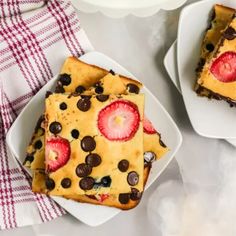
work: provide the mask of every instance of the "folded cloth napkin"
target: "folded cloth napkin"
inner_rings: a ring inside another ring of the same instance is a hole
[[[15,119],[22,109],[36,92],[51,78],[59,72],[60,67],[67,56],[73,55],[78,57],[88,51],[93,49],[84,32],[80,27],[80,23],[72,6],[69,1],[55,0],[40,1],[38,0],[1,0],[0,5],[0,229],[6,229],[50,221],[55,218],[64,214],[66,212],[47,196],[32,193],[30,185],[30,178],[21,166],[11,155],[6,145],[6,135],[8,130]]]

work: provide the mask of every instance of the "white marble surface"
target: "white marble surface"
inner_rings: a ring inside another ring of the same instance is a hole
[[[147,18],[137,18],[133,16],[129,16],[121,19],[111,19],[106,17],[99,13],[91,14],[79,13],[82,25],[95,49],[113,58],[137,76],[156,96],[166,108],[181,129],[184,139],[183,145],[177,156],[177,160],[180,166],[180,171],[175,159],[160,177],[145,194],[143,200],[139,206],[133,210],[127,212],[123,212],[108,222],[101,226],[94,228],[89,227],[79,222],[71,216],[67,215],[45,224],[5,231],[1,231],[0,235],[6,236],[13,235],[23,236],[28,235],[55,235],[59,236],[66,235],[94,235],[99,236],[110,235],[114,236],[127,235],[133,235],[139,236],[147,235],[152,236],[183,235],[181,234],[170,234],[171,230],[163,229],[163,225],[168,225],[168,220],[173,220],[173,226],[176,222],[172,213],[161,217],[154,218],[156,212],[162,214],[166,214],[166,210],[154,209],[158,206],[155,197],[159,198],[160,192],[153,195],[158,186],[170,180],[176,180],[176,186],[181,185],[182,181],[181,172],[188,193],[200,190],[211,189],[216,190],[221,178],[219,165],[222,164],[218,159],[223,158],[222,150],[227,150],[230,156],[236,156],[236,152],[226,141],[212,140],[200,137],[194,133],[188,118],[181,96],[169,79],[165,71],[163,64],[163,58],[171,43],[176,39],[179,10],[174,11],[168,12],[162,11],[155,15]],[[163,190],[168,198],[175,201],[175,194],[178,194],[178,190],[174,189],[170,191],[171,184],[168,190]],[[233,165],[228,158],[224,165]],[[150,207],[150,198],[154,203],[154,208]],[[210,236],[203,233],[198,235]]]

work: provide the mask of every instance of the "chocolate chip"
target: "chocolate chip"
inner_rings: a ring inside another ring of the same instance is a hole
[[[26,159],[25,157],[25,162],[24,163],[28,162],[32,163],[34,161],[34,157],[33,154],[27,154]]]
[[[54,134],[57,134],[61,132],[62,128],[61,124],[58,122],[52,122],[49,127],[50,132]]]
[[[165,148],[167,147],[161,139],[160,137],[159,141],[160,145]]]
[[[133,186],[137,185],[139,181],[139,177],[137,173],[134,171],[133,171],[129,173],[127,177],[127,182],[128,180],[129,185]]]
[[[119,202],[122,204],[127,204],[129,202],[130,198],[130,194],[126,193],[122,193],[124,194],[119,194]]]
[[[69,74],[60,74],[59,77],[59,81],[63,84],[61,85],[68,86],[71,82],[71,78]]]
[[[93,178],[91,177],[86,177],[82,179],[81,179],[79,183],[80,188],[84,190],[88,190],[92,189],[95,182]]]
[[[101,183],[103,187],[110,187],[111,183],[112,180],[111,180],[110,176],[106,176],[101,179]]]
[[[197,72],[201,72],[205,64],[206,60],[204,58],[200,58],[198,65],[195,71]]]
[[[216,15],[215,9],[213,9],[212,16],[211,17],[211,21],[213,21],[215,19]]]
[[[126,172],[128,170],[129,166],[129,161],[124,159],[122,160],[118,163],[118,169],[122,172]]]
[[[195,89],[196,93],[200,95],[203,91],[204,90],[202,86],[198,85],[196,85]]]
[[[127,88],[128,92],[138,94],[140,89],[139,88],[137,85],[130,83],[128,85],[127,83]]]
[[[203,67],[206,61],[204,58],[200,58],[199,65],[199,66]]]
[[[207,45],[206,43],[206,49],[210,52],[212,52],[214,49],[215,48],[213,44],[212,43],[208,43]]]
[[[65,88],[64,90],[62,83],[59,81],[58,80],[57,85],[55,89],[55,93],[64,93],[65,92]]]
[[[211,23],[209,24],[208,25],[205,31],[206,32],[210,29],[212,28],[212,24]]]
[[[105,95],[101,94],[96,96],[97,100],[101,102],[105,102],[107,99],[108,101],[109,95]]]
[[[55,184],[54,180],[48,177],[47,177],[45,181],[46,188],[49,190],[53,190],[55,188]]]
[[[101,157],[97,154],[94,153],[87,155],[85,161],[86,163],[92,167],[96,167],[100,165],[101,163]]]
[[[130,199],[134,201],[140,200],[142,196],[142,194],[139,190],[135,188],[131,188],[131,190]]]
[[[63,188],[69,188],[71,185],[71,179],[69,178],[64,178],[63,180],[62,178],[61,185]]]
[[[45,120],[45,118],[43,114],[42,116],[40,116],[39,120],[38,120],[35,128],[35,132],[37,132],[37,130],[41,128],[42,125]]]
[[[90,100],[92,96],[88,95],[81,95],[80,94],[81,98],[85,99]]]
[[[91,105],[91,101],[87,98],[83,97],[85,98],[81,98],[77,103],[77,105],[78,109],[84,112],[88,111],[90,109]]]
[[[109,73],[112,73],[110,74],[115,75],[115,72],[112,70],[110,70]]]
[[[230,27],[229,26],[223,34],[224,37],[229,40],[232,40],[236,38],[236,30],[234,28]]]
[[[104,90],[103,87],[99,86],[98,85],[95,89],[95,93],[100,94],[102,94]]]
[[[86,177],[92,172],[92,168],[91,166],[84,163],[80,164],[76,167],[76,173],[78,177]]]
[[[64,102],[63,101],[60,105],[60,109],[62,110],[66,110],[67,108],[67,104]]]
[[[71,132],[72,137],[76,139],[78,139],[80,133],[79,132],[77,129],[73,129]]]
[[[75,91],[80,94],[84,92],[86,90],[85,87],[84,87],[80,85],[80,86],[77,87]]]
[[[37,140],[34,145],[35,150],[36,149],[38,149],[42,148],[42,144],[41,140]]]
[[[47,91],[45,97],[46,98],[48,98],[51,94],[52,96],[52,92],[51,91]]]
[[[96,143],[93,137],[89,136],[85,136],[81,141],[81,147],[84,151],[89,152],[93,151],[96,147]]]
[[[144,152],[144,161],[147,163],[152,163],[156,158],[156,156],[154,152],[148,151],[149,152]]]
[[[96,195],[88,195],[86,194],[84,195],[91,199],[96,200],[98,199],[94,196]]]

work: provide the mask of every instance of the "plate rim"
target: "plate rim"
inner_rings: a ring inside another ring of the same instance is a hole
[[[169,77],[176,88],[181,95],[182,97],[182,94],[179,82],[178,73],[178,68],[177,69],[176,67],[177,71],[176,79],[175,79],[171,76],[169,63],[170,59],[173,63],[174,62],[173,58],[171,58],[170,54],[172,54],[170,53],[176,49],[176,52],[175,53],[177,54],[177,38],[171,45],[166,53],[164,57],[163,63],[166,71],[167,72]],[[176,61],[177,63],[177,59],[176,57]],[[179,67],[177,65],[175,66]],[[175,56],[177,57],[177,55]]]
[[[128,15],[134,15],[138,17],[147,17],[153,15],[162,9],[167,11],[171,10],[176,9],[183,5],[187,0],[161,0],[163,1],[158,3],[152,4],[147,4],[147,6],[139,7],[115,7],[107,6],[96,4],[97,3],[93,4],[90,2],[85,1],[87,0],[72,0],[72,4],[76,9],[81,10],[85,12],[90,13],[100,12],[107,16],[111,17],[112,18],[119,18],[124,17]]]

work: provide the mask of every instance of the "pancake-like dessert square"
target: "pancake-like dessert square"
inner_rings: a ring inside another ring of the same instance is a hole
[[[143,153],[143,126],[142,122],[143,118],[144,95],[103,95],[103,99],[99,96],[52,94],[46,100],[45,125],[45,150],[46,172],[48,176],[46,180],[46,186],[48,190],[48,194],[55,195],[86,194],[118,194],[123,192],[127,193],[131,192],[131,188],[135,188],[139,191],[143,191],[143,168],[144,164]]]
[[[232,106],[236,106],[236,20],[235,15],[232,21],[223,33],[217,46],[211,56],[207,61],[204,66],[201,72],[197,81],[198,88],[196,89],[197,93],[201,95],[201,90],[207,91],[209,98],[214,98],[220,100],[224,100],[228,102]]]

